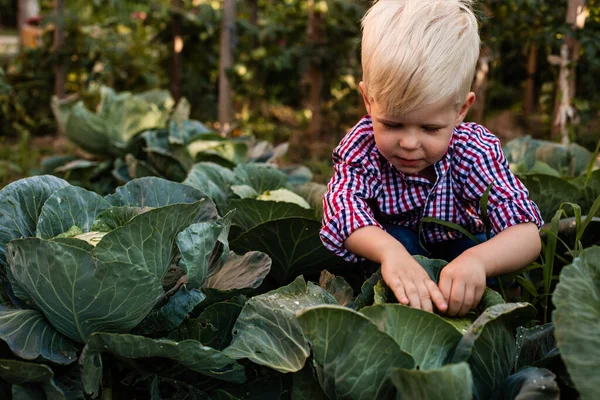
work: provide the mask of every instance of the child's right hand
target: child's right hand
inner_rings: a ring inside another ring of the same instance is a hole
[[[392,290],[400,303],[418,309],[433,312],[433,303],[442,312],[446,311],[448,307],[440,290],[434,281],[431,280],[428,274],[414,258],[410,257],[406,257],[406,251],[396,250],[394,249],[387,252],[381,259],[381,270],[384,281]]]

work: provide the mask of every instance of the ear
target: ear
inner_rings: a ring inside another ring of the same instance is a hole
[[[361,92],[366,109],[369,114],[371,113],[371,104],[368,98],[365,93],[365,88],[364,83],[362,80],[359,84],[359,88]]]
[[[469,110],[473,104],[476,98],[476,97],[475,93],[471,92],[469,92],[466,97],[466,101],[462,104],[460,108],[455,122],[455,126],[457,126],[461,123],[462,123],[467,114]]]

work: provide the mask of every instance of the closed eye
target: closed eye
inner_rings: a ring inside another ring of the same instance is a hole
[[[436,127],[422,126],[423,130],[428,133],[434,133],[438,132],[441,128],[440,127]]]
[[[399,129],[403,127],[403,125],[401,124],[391,124],[383,122],[380,123],[385,127],[385,128],[393,130],[395,129]]]

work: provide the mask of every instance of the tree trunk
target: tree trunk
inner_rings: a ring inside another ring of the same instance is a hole
[[[565,38],[564,43],[561,48],[561,56],[550,62],[560,65],[560,71],[557,86],[557,91],[551,137],[555,138],[560,134],[562,143],[565,144],[569,143],[567,121],[573,119],[575,111],[572,105],[572,101],[575,96],[576,71],[576,67],[580,45],[579,41],[568,34]],[[583,29],[587,15],[587,11],[585,8],[585,0],[569,0],[566,18],[566,22],[571,25],[573,30]]]
[[[321,139],[322,122],[321,103],[321,94],[323,83],[323,76],[321,68],[321,57],[318,52],[320,45],[325,41],[324,34],[325,36],[324,22],[321,13],[315,10],[315,0],[307,0],[308,20],[306,35],[306,39],[308,46],[311,50],[309,66],[302,79],[304,89],[304,101],[305,107],[309,110],[311,115],[308,129],[303,138],[301,132],[296,132],[291,139],[291,146],[295,147],[295,152],[303,157],[307,151],[312,150],[311,153],[314,158],[320,156],[315,151]]]
[[[258,11],[259,9],[258,4],[258,0],[250,0],[250,22],[253,26],[257,27],[258,23]],[[251,41],[251,49],[256,49],[258,43],[256,39],[256,37],[253,37]]]
[[[55,0],[55,21],[54,40],[53,51],[57,56],[57,61],[55,65],[55,94],[58,99],[63,99],[65,96],[66,69],[63,52],[64,42],[64,22],[65,0]],[[63,134],[59,131],[59,135]]]
[[[524,106],[523,110],[525,119],[528,119],[535,111],[535,76],[537,68],[537,47],[535,43],[531,43],[529,47],[529,53],[527,67],[527,78],[525,87]]]
[[[173,15],[172,22],[172,29],[173,43],[171,65],[170,90],[172,95],[176,102],[178,102],[182,95],[181,91],[182,83],[182,54],[181,54],[184,45],[182,33],[182,17],[180,13],[182,6],[182,0],[172,0]]]
[[[219,86],[219,118],[221,134],[228,135],[231,129],[231,125],[233,118],[233,96],[231,84],[226,72],[231,69],[233,65],[232,43],[235,26],[235,5],[234,0],[223,0],[223,16],[220,41],[220,63]]]

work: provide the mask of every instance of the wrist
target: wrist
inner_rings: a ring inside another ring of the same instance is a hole
[[[496,271],[494,263],[486,257],[483,251],[477,245],[463,252],[459,258],[464,259],[476,266],[480,267],[484,270],[486,277],[494,276]],[[469,261],[468,260],[473,260]]]
[[[401,263],[407,260],[412,260],[412,255],[401,245],[395,245],[397,246],[386,247],[380,254],[379,260],[376,261],[383,265],[393,262],[394,263]]]

